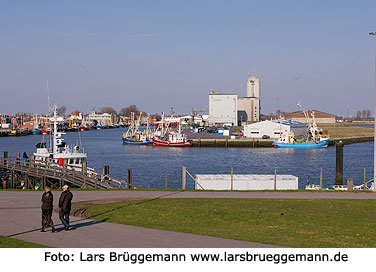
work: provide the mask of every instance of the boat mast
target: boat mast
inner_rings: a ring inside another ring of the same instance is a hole
[[[53,125],[54,125],[53,138],[53,153],[58,153],[58,149],[57,136],[57,107],[55,103],[54,108]]]

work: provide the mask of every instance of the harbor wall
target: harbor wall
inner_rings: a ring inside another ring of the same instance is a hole
[[[192,147],[219,148],[260,148],[273,147],[273,140],[265,140],[255,139],[251,139],[234,139],[236,140],[228,139],[195,139],[191,140],[192,144]],[[334,146],[336,142],[342,141],[345,145],[357,143],[368,142],[372,142],[375,138],[372,136],[361,136],[359,137],[335,138],[330,140],[329,146]]]

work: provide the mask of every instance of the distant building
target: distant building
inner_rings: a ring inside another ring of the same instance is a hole
[[[317,110],[309,110],[308,113],[309,118],[313,117],[312,116],[312,111],[314,112],[314,115],[316,123],[328,124],[332,124],[336,123],[336,115],[331,114],[323,112]],[[307,122],[307,120],[303,112],[304,111],[295,111],[297,112],[283,113],[281,115],[281,119],[286,120],[290,120],[298,122]]]
[[[236,94],[221,94],[212,90],[209,96],[209,124],[218,125],[226,124],[230,123],[234,125],[243,125],[244,123],[257,122],[260,120],[260,81],[258,77],[249,75],[246,84],[246,97],[240,97]]]
[[[279,138],[281,134],[286,133],[293,132],[295,136],[300,136],[305,134],[307,130],[307,124],[299,122],[291,121],[271,121],[267,120],[247,125],[244,126],[244,136],[251,138],[262,138],[262,136],[267,135],[272,139]]]
[[[108,113],[99,114],[94,111],[87,116],[86,121],[89,122],[97,122],[97,124],[103,126],[112,125],[113,123],[113,115]]]
[[[247,97],[238,97],[238,115],[239,125],[241,125],[245,122],[258,122],[260,119],[260,81],[258,77],[249,75],[246,86],[247,92],[246,91]]]
[[[238,121],[237,116],[237,108],[238,94],[222,94],[215,92],[214,93],[213,89],[209,95],[209,123],[215,125],[224,124],[228,124],[237,125]]]

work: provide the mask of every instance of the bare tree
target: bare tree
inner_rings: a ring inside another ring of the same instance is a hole
[[[360,120],[361,116],[362,116],[362,112],[361,111],[357,111],[356,119],[359,120]]]
[[[111,107],[107,106],[109,107],[102,107],[100,111],[100,113],[107,113],[115,115],[117,114],[117,111]]]
[[[365,118],[366,118],[367,110],[363,110],[362,113],[362,117]]]
[[[138,109],[136,105],[131,105],[125,108],[123,108],[120,110],[120,114],[121,116],[125,116],[130,117],[131,116],[131,112],[134,112],[136,116],[137,115],[138,115],[140,111]]]
[[[65,115],[66,111],[66,107],[64,106],[60,106],[62,107],[59,107],[57,111],[58,115]]]
[[[367,110],[366,117],[369,118],[371,117],[371,111],[369,110]]]

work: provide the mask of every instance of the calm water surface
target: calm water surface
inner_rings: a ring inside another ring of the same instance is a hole
[[[98,172],[102,171],[104,165],[110,165],[110,174],[115,177],[125,179],[127,168],[132,168],[134,184],[143,187],[164,188],[165,176],[168,176],[168,188],[181,188],[181,167],[186,166],[188,171],[193,174],[229,174],[232,166],[235,174],[273,174],[276,167],[279,174],[291,174],[299,177],[299,188],[304,188],[309,175],[311,183],[319,184],[320,168],[323,168],[324,185],[333,185],[335,177],[335,147],[312,149],[234,148],[171,148],[147,146],[130,146],[122,144],[121,135],[125,129],[111,129],[107,130],[98,130],[76,133],[67,133],[64,137],[69,145],[79,144],[81,137],[82,145],[88,156],[88,166],[95,168]],[[367,168],[367,180],[372,179],[373,163],[373,142],[348,145],[344,147],[344,179],[353,178],[355,184],[363,184],[363,169]],[[44,138],[48,142],[47,136],[37,135],[32,135],[24,137],[0,137],[0,152],[8,151],[10,156],[25,152],[29,154],[35,152],[35,145]],[[188,177],[187,182],[189,188],[193,188],[193,180]]]

